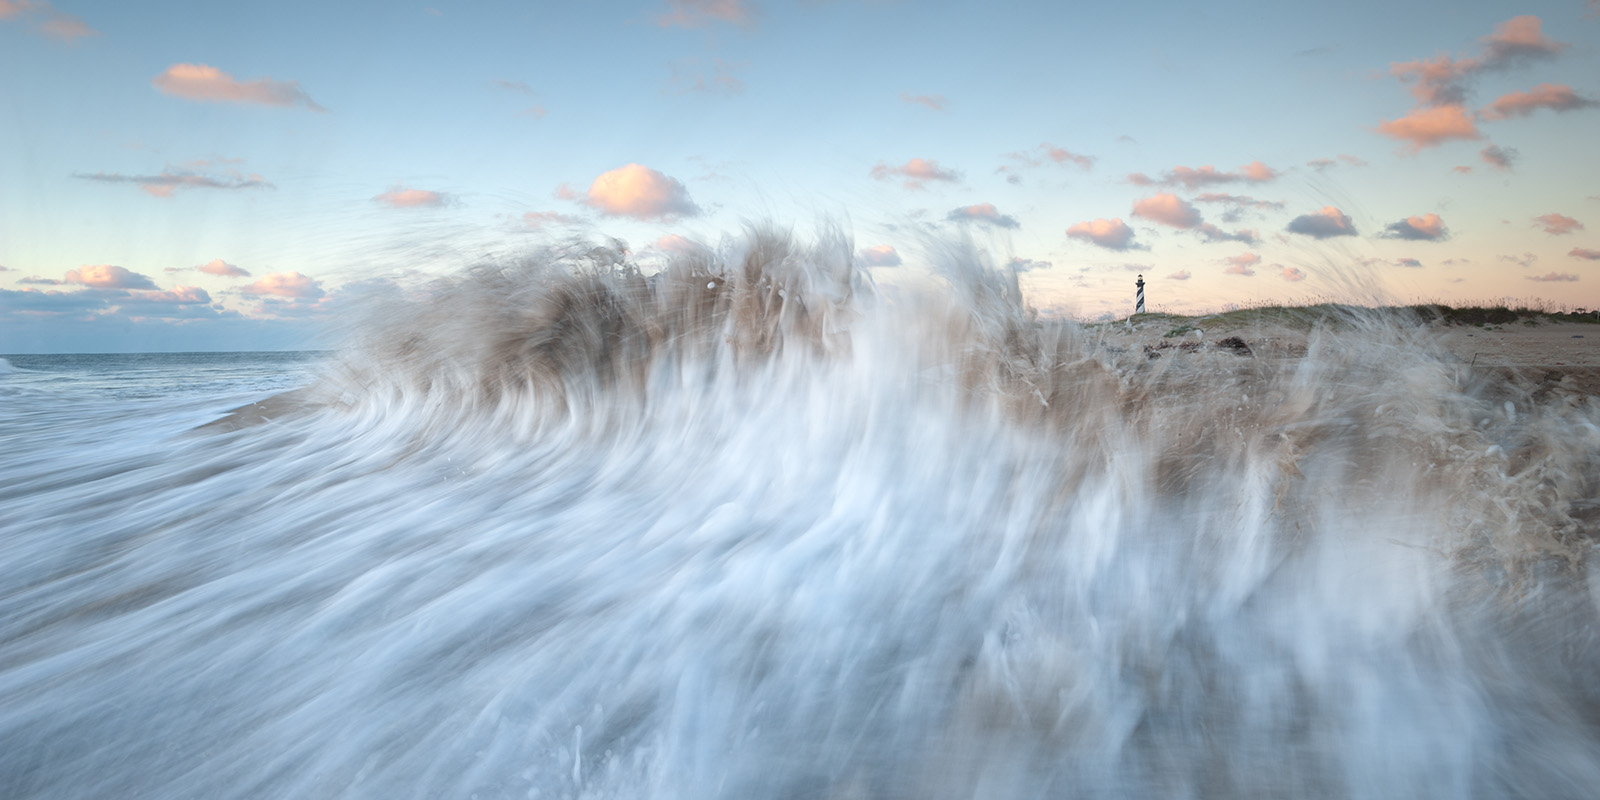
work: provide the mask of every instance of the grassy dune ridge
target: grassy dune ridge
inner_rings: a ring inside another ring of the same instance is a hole
[[[1600,312],[1581,309],[1560,310],[1548,307],[1489,305],[1459,307],[1439,304],[1420,304],[1400,306],[1369,307],[1336,303],[1318,303],[1306,305],[1249,307],[1214,313],[1191,315],[1156,312],[1132,315],[1110,324],[1171,322],[1174,327],[1166,336],[1177,336],[1201,328],[1233,328],[1269,325],[1304,331],[1320,325],[1335,325],[1355,319],[1387,318],[1404,324],[1488,327],[1520,324],[1529,327],[1550,323],[1575,323],[1600,324]]]

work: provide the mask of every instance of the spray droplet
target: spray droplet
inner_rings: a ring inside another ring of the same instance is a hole
[[[580,725],[575,727],[574,738],[574,758],[572,772],[572,778],[574,783],[578,785],[582,784],[581,744],[582,738],[582,726]]]

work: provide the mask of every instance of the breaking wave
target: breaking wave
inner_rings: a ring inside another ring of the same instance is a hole
[[[1590,578],[1600,484],[1600,405],[1563,384],[1486,376],[1436,349],[1420,326],[1355,310],[1311,332],[1306,349],[1192,347],[1156,360],[1103,329],[1037,319],[1024,307],[1015,279],[967,248],[946,248],[942,290],[892,293],[873,286],[838,233],[807,243],[759,229],[735,243],[643,275],[616,247],[548,252],[516,265],[479,268],[370,309],[345,348],[310,385],[219,418],[204,405],[10,412],[0,480],[0,794],[9,797],[328,797],[980,798],[1588,797],[1600,783],[1600,596]]]

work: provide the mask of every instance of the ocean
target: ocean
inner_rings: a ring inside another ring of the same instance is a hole
[[[152,401],[192,399],[227,399],[275,393],[306,383],[318,359],[327,354],[316,352],[276,351],[272,352],[233,352],[0,355],[0,390],[7,398],[32,395],[43,403],[49,396],[58,401]]]
[[[760,233],[717,257],[688,256],[649,276],[607,248],[563,251],[463,273],[369,308],[337,352],[9,356],[0,365],[0,795],[9,798],[341,797],[578,798],[1590,798],[1600,783],[1600,580],[1593,556],[1600,489],[1600,403],[1585,393],[1477,373],[1399,319],[1358,313],[1313,331],[1304,353],[1194,339],[1152,358],[1089,327],[1031,315],[1012,276],[953,246],[936,289],[889,292],[850,262],[848,242]]]

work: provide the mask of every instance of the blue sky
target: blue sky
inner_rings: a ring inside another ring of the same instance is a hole
[[[713,247],[752,218],[807,231],[825,219],[844,223],[881,281],[913,279],[930,242],[970,235],[1002,263],[1015,259],[1030,302],[1047,313],[1087,318],[1130,312],[1134,274],[1144,273],[1152,307],[1184,313],[1246,303],[1333,299],[1366,302],[1538,300],[1569,306],[1600,307],[1600,4],[1579,1],[1512,5],[1412,3],[1140,5],[740,0],[651,0],[628,3],[61,3],[0,1],[0,352],[278,348],[320,343],[316,331],[370,291],[578,236],[623,238],[642,262],[696,242]]]

